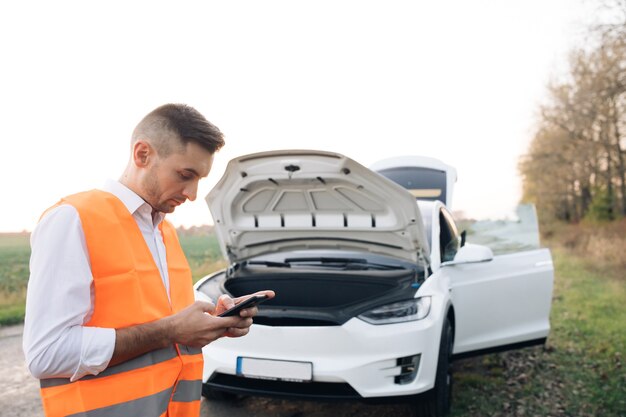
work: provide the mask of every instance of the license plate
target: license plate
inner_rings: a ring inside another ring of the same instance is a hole
[[[237,375],[252,378],[289,381],[296,382],[310,382],[312,379],[312,362],[303,362],[279,360],[253,358],[245,357],[237,357]]]

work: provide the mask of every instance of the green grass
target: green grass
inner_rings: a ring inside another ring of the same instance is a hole
[[[193,281],[195,282],[204,276],[212,272],[225,267],[226,263],[222,260],[222,256],[216,236],[213,234],[205,235],[179,236],[180,242],[189,264],[192,271]]]
[[[557,248],[553,253],[556,272],[551,317],[552,328],[546,348],[538,347],[468,359],[456,363],[453,417],[484,416],[545,416],[549,415],[621,417],[626,415],[626,371],[622,364],[626,348],[626,271],[617,267],[600,267],[593,261],[574,256]]]
[[[29,262],[30,254],[29,235],[24,233],[18,234],[0,234],[0,326],[16,324],[23,322],[25,307],[26,288],[29,276]],[[188,259],[192,272],[194,282],[206,275],[225,266],[225,263],[222,258],[217,240],[214,234],[192,236],[180,235],[181,245]]]
[[[29,235],[25,234],[2,234],[0,237],[0,325],[8,325],[22,322],[24,317],[24,310],[25,290],[28,279],[28,265],[30,254],[29,239]]]
[[[554,327],[552,344],[555,348],[554,355],[558,360],[559,370],[566,386],[572,406],[571,411],[578,409],[589,410],[592,415],[617,415],[618,410],[626,415],[626,370],[622,368],[622,355],[626,353],[626,271],[594,267],[588,262],[563,255],[562,251],[556,251],[556,264],[558,278],[556,292],[557,296],[553,304],[553,319]]]

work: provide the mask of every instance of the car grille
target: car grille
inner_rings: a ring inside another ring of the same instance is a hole
[[[362,398],[348,383],[304,382],[302,383],[249,378],[241,377],[227,374],[215,373],[206,384],[213,389],[241,394],[245,394],[288,397],[306,399],[347,400],[361,399]]]
[[[300,326],[339,326],[340,324],[336,322],[332,321],[315,319],[301,318],[283,317],[269,317],[265,316],[257,315],[253,320],[255,324],[270,326],[295,327]]]

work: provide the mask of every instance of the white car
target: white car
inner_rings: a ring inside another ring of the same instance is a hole
[[[224,292],[236,297],[264,289],[276,290],[276,297],[262,305],[247,337],[232,339],[224,338],[204,347],[204,395],[209,398],[221,398],[234,394],[278,396],[311,399],[341,399],[411,401],[418,415],[445,415],[450,407],[452,377],[449,364],[453,359],[487,352],[544,343],[548,335],[553,276],[550,250],[542,249],[497,256],[487,247],[465,243],[444,203],[453,191],[450,185],[443,194],[431,191],[437,186],[419,185],[430,192],[431,201],[416,199],[407,189],[342,155],[330,152],[289,150],[247,155],[231,160],[222,179],[207,196],[222,249],[230,264],[228,268],[201,279],[195,286],[197,299],[216,300]],[[456,176],[454,169],[442,169],[443,174]],[[447,177],[443,183],[454,185]]]

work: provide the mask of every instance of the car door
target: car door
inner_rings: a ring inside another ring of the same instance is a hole
[[[483,262],[442,265],[440,272],[449,278],[450,294],[455,314],[455,329],[454,352],[455,356],[469,356],[490,351],[543,343],[549,332],[549,319],[553,282],[553,266],[549,249],[537,249],[497,256],[490,260]],[[444,215],[440,217],[440,239],[454,239],[455,228],[448,223],[451,219],[442,208]],[[442,255],[448,259],[442,259],[445,263],[449,258],[444,249]],[[440,242],[440,248],[446,248],[446,242]]]

